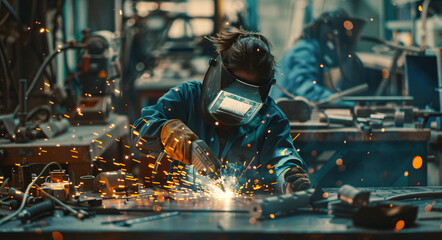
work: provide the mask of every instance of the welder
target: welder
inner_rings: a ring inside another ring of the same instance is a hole
[[[342,9],[322,13],[321,16],[304,28],[301,37],[295,40],[293,45],[285,52],[279,64],[278,84],[293,95],[303,97],[312,102],[316,102],[327,98],[334,93],[347,89],[366,82],[362,63],[354,51],[356,43],[365,23],[361,18],[350,17],[346,11]],[[271,93],[272,98],[277,99],[290,96],[275,87]]]
[[[289,121],[268,94],[274,82],[274,72],[275,60],[270,51],[270,44],[263,34],[232,28],[207,38],[216,45],[218,55],[210,61],[208,69],[202,82],[198,81],[185,82],[171,89],[159,99],[157,103],[142,109],[142,117],[133,124],[132,135],[133,144],[144,153],[165,151],[170,158],[175,160],[171,165],[171,169],[187,169],[187,176],[181,176],[183,185],[193,185],[198,174],[191,165],[191,142],[197,139],[205,141],[227,169],[224,174],[233,174],[236,180],[236,190],[240,189],[242,192],[262,190],[267,191],[275,189],[282,193],[304,190],[311,187],[305,164],[296,151],[290,133]]]

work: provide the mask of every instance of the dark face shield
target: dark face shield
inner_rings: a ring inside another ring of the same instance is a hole
[[[359,38],[359,36],[365,24],[364,20],[356,18],[352,18],[347,16],[341,16],[338,14],[332,14],[325,18],[323,23],[319,26],[318,33],[318,38],[322,51],[324,62],[330,67],[335,67],[348,58],[348,54],[351,54]]]
[[[220,53],[215,60],[211,60],[209,68],[204,78],[203,87],[199,104],[200,110],[203,118],[206,123],[213,124],[217,121],[220,125],[233,126],[238,126],[247,124],[255,117],[263,105],[268,95],[271,86],[274,82],[274,79],[267,81],[265,85],[259,86],[238,78],[224,68]]]

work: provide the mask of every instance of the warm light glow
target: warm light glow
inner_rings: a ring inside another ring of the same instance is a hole
[[[343,23],[345,29],[348,30],[352,30],[353,28],[353,23],[351,21],[347,20]]]
[[[343,160],[340,158],[336,160],[336,165],[341,166],[343,164]]]
[[[413,168],[418,169],[420,169],[421,168],[423,164],[423,160],[421,156],[415,156],[412,163],[413,167]]]
[[[397,231],[403,229],[405,225],[405,224],[404,220],[398,220],[400,221],[396,222],[395,230]]]

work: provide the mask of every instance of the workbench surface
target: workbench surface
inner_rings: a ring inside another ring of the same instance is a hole
[[[103,207],[109,211],[116,209],[121,210],[119,214],[113,214],[97,211],[95,216],[81,221],[69,215],[65,216],[61,211],[56,211],[53,216],[47,217],[28,224],[23,224],[18,221],[11,221],[0,227],[0,233],[1,239],[112,239],[250,239],[292,239],[296,238],[307,239],[441,239],[442,233],[442,214],[440,210],[442,205],[442,199],[425,198],[402,200],[401,202],[411,203],[419,207],[417,219],[414,226],[397,229],[379,230],[354,226],[351,219],[334,217],[330,211],[313,212],[307,209],[291,215],[272,219],[255,219],[249,214],[250,202],[255,198],[260,198],[268,196],[223,196],[200,194],[186,194],[180,193],[171,199],[166,195],[154,196],[148,194],[142,197],[127,199],[103,199]],[[370,200],[382,200],[392,196],[409,193],[424,192],[442,192],[442,187],[411,187],[391,188],[364,188],[371,191]],[[142,217],[159,214],[156,212],[176,214],[174,216],[133,224],[129,226],[122,226],[108,222]],[[328,199],[337,199],[336,189],[324,189],[328,194]]]

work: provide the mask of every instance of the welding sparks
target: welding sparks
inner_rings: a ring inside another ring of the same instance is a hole
[[[296,141],[294,140],[297,139],[299,137],[300,133],[298,133],[293,139],[292,141]]]

